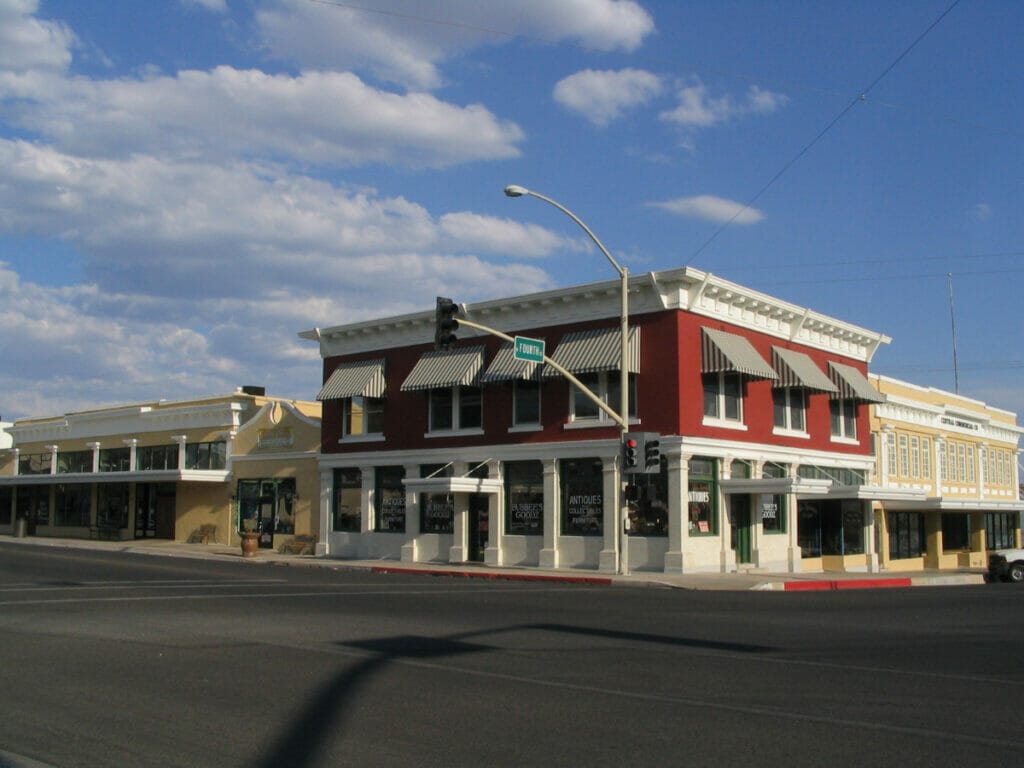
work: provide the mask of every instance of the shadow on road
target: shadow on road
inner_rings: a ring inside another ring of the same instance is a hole
[[[403,635],[337,644],[372,654],[354,667],[337,675],[322,686],[309,698],[268,752],[255,764],[263,768],[315,766],[319,754],[329,738],[337,738],[342,731],[342,719],[357,697],[360,687],[368,683],[374,673],[392,662],[408,659],[420,660],[442,658],[496,650],[494,646],[471,642],[475,639],[512,632],[531,631],[558,633],[598,638],[751,654],[767,653],[774,650],[768,646],[754,644],[716,641],[630,631],[589,628],[553,623],[542,623],[511,626],[439,637]]]

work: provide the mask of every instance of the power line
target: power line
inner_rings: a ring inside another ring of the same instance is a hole
[[[741,215],[751,208],[756,201],[769,189],[859,103],[866,101],[868,93],[876,86],[959,4],[961,0],[954,0],[952,4],[937,18],[888,65],[874,80],[853,99],[807,144],[764,185],[727,221],[708,238],[691,256],[691,260],[702,252]]]

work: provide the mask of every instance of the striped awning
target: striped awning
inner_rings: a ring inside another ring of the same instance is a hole
[[[773,364],[780,377],[776,386],[783,388],[805,388],[811,390],[827,392],[837,392],[837,388],[828,377],[813,361],[809,356],[804,353],[779,347],[773,345]]]
[[[448,351],[427,352],[423,354],[401,386],[401,391],[411,391],[442,388],[456,386],[467,386],[476,385],[483,366],[484,350],[483,346],[464,348],[458,348]]]
[[[499,350],[485,372],[481,374],[480,379],[481,384],[523,380],[537,380],[542,364],[534,362],[516,359],[514,355],[514,344],[505,342]]]
[[[741,336],[716,329],[702,327],[702,373],[716,373],[724,371],[732,371],[742,373],[755,378],[777,380],[778,375],[769,363],[758,353],[749,340]]]
[[[562,338],[554,352],[550,357],[555,362],[574,374],[599,372],[620,370],[621,356],[621,334],[620,327],[571,332]],[[629,338],[627,348],[627,364],[628,372],[635,373],[639,372],[640,358],[640,328],[634,327],[629,330]],[[559,372],[550,366],[545,366],[543,377],[559,376]]]
[[[836,384],[839,398],[881,403],[886,401],[885,396],[879,393],[868,380],[866,376],[854,367],[839,363],[829,361],[831,380]]]
[[[385,392],[384,359],[341,363],[332,373],[315,398],[320,401],[358,397],[382,398]]]

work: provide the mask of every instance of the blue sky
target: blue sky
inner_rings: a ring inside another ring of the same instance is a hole
[[[6,420],[124,402],[222,393],[244,384],[265,385],[271,394],[311,400],[321,385],[319,352],[298,331],[431,308],[438,293],[469,302],[615,277],[609,265],[567,217],[537,199],[506,199],[501,190],[512,182],[551,196],[577,213],[633,274],[690,265],[893,337],[871,369],[926,386],[955,388],[949,284],[953,282],[960,393],[1024,414],[1020,297],[1024,275],[1022,37],[1024,7],[1010,0],[918,0],[846,3],[638,0],[166,0],[0,0],[0,415]]]

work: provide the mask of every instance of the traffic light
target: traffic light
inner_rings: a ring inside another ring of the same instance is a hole
[[[640,457],[643,450],[642,445],[643,433],[625,433],[623,442],[624,456],[623,471],[629,473],[634,473],[642,471],[640,463]]]
[[[435,319],[435,351],[447,351],[454,346],[457,340],[455,334],[459,324],[455,317],[458,311],[458,307],[452,299],[438,296],[436,300]]]
[[[661,468],[660,459],[660,435],[657,433],[648,433],[644,442],[644,471],[648,473],[659,473]]]

